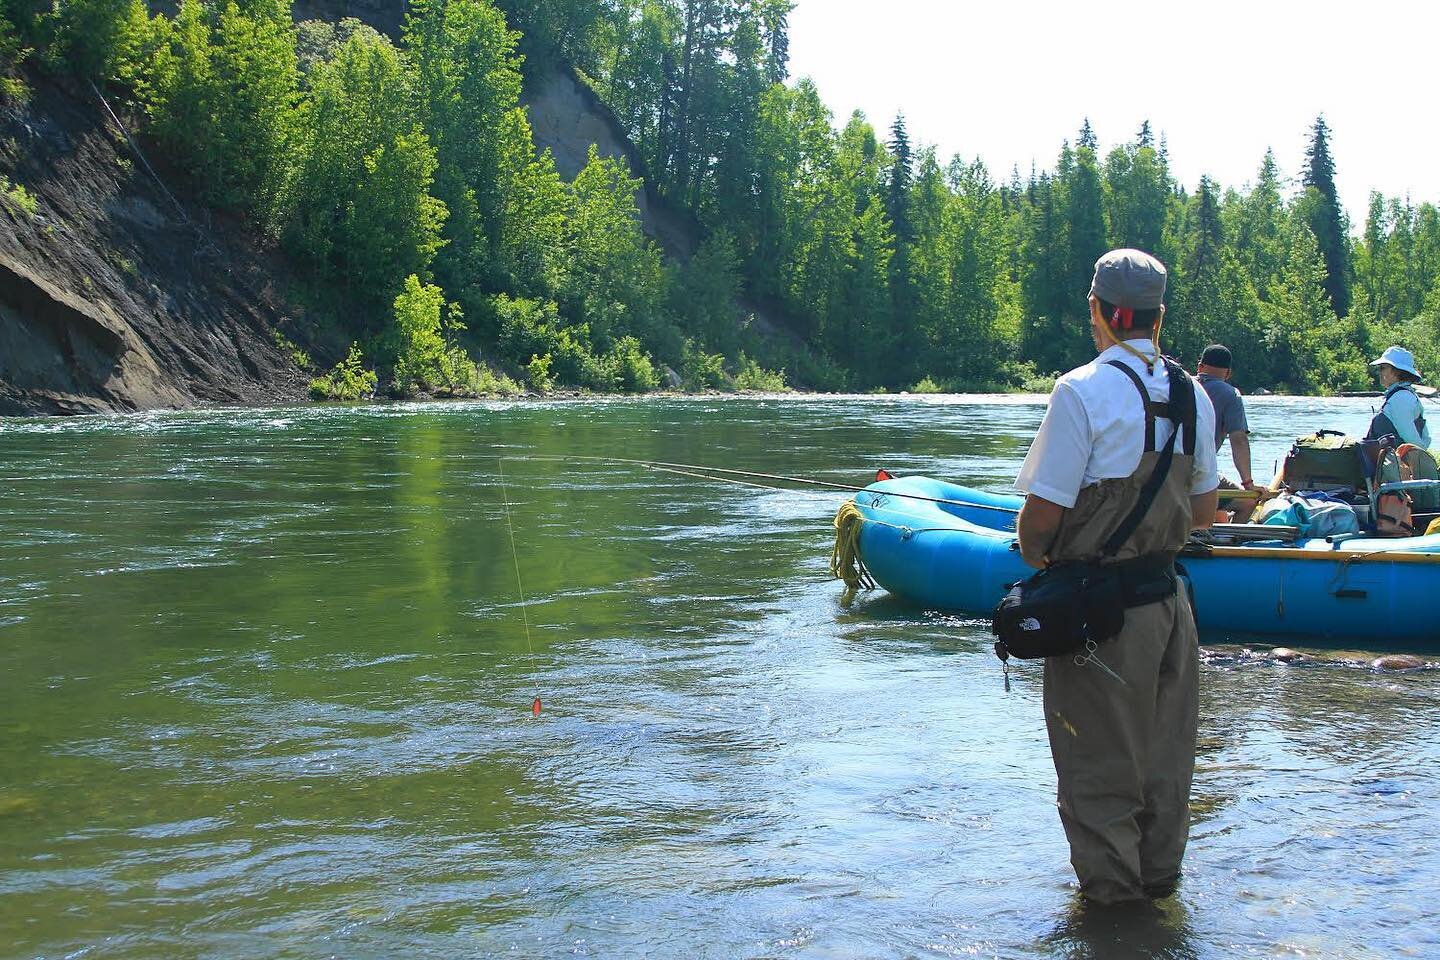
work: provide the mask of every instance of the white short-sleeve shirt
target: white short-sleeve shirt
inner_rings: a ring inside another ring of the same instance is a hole
[[[1169,399],[1169,379],[1163,363],[1148,372],[1145,363],[1117,345],[1109,347],[1094,360],[1060,377],[1052,393],[1046,414],[1016,480],[1016,488],[1067,508],[1074,507],[1081,489],[1105,479],[1129,477],[1138,468],[1145,444],[1145,420],[1135,385],[1124,373],[1107,365],[1117,359],[1138,373],[1152,400],[1163,403]],[[1209,493],[1219,486],[1216,449],[1212,443],[1216,413],[1203,387],[1194,383],[1197,437],[1189,487],[1192,495]],[[1156,448],[1163,447],[1175,427],[1169,420],[1156,418]],[[1147,357],[1155,357],[1155,348],[1149,339],[1127,342]]]

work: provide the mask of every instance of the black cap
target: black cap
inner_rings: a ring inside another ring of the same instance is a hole
[[[1231,369],[1233,361],[1232,354],[1228,347],[1219,344],[1215,344],[1208,347],[1203,351],[1200,362],[1204,365],[1222,369]]]

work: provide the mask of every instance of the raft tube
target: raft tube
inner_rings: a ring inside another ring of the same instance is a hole
[[[1276,543],[1210,548],[1207,553],[1179,558],[1192,581],[1199,626],[1207,633],[1278,635],[1320,641],[1360,640],[1370,648],[1440,651],[1440,536],[1303,541],[1292,546]],[[859,540],[859,555],[877,583],[889,592],[927,608],[989,615],[1012,583],[1033,574],[1020,558],[1014,529],[1021,497],[985,492],[918,475],[879,481],[854,497],[864,521]]]

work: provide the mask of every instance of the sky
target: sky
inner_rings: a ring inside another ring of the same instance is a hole
[[[984,160],[995,180],[1009,180],[1011,168],[1053,170],[1063,139],[1073,141],[1088,116],[1104,152],[1133,138],[1145,119],[1167,137],[1172,173],[1192,191],[1203,173],[1227,188],[1253,183],[1267,146],[1272,148],[1283,176],[1298,179],[1314,119],[1323,112],[1330,130],[1337,186],[1356,232],[1363,228],[1370,190],[1440,204],[1440,2],[1281,0],[1140,3],[1033,0],[799,0],[790,18],[791,74],[811,77],[841,126],[859,108],[887,140],[894,115],[903,111],[912,142],[936,145],[943,163],[955,154]]]

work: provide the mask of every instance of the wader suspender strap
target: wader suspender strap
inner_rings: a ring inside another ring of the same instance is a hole
[[[1185,372],[1167,359],[1165,363],[1170,382],[1172,403],[1163,404],[1152,401],[1139,375],[1121,361],[1113,360],[1107,363],[1126,374],[1142,397],[1146,416],[1146,452],[1154,452],[1154,421],[1157,414],[1173,421],[1175,428],[1159,456],[1157,463],[1141,490],[1136,504],[1101,548],[1103,557],[1113,557],[1139,527],[1167,477],[1172,463],[1176,441],[1183,429],[1186,434],[1186,455],[1193,456],[1196,417],[1192,392]],[[1190,391],[1188,404],[1180,392],[1181,388]]]
[[[1138,374],[1127,365],[1118,360],[1110,360],[1107,364],[1122,372],[1129,378],[1140,394],[1144,408],[1146,421],[1144,452],[1152,452],[1156,451],[1155,428],[1155,418],[1172,419],[1169,403],[1163,403],[1152,400]]]

